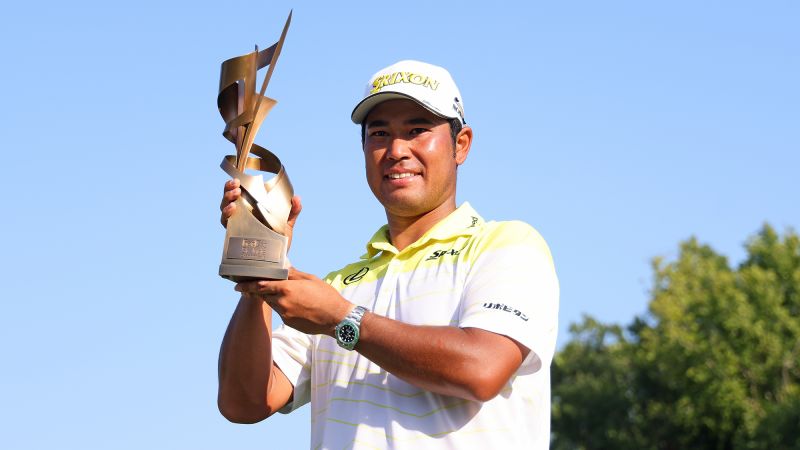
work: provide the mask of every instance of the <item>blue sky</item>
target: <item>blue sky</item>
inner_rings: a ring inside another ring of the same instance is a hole
[[[290,258],[299,269],[322,275],[361,255],[364,243],[386,218],[365,184],[358,129],[348,117],[373,71],[403,58],[419,59],[448,67],[458,83],[475,140],[470,157],[460,171],[459,201],[469,201],[486,219],[523,219],[539,229],[552,248],[561,284],[560,343],[566,342],[568,325],[587,313],[605,321],[626,323],[646,310],[653,256],[676,257],[678,242],[694,235],[737,262],[743,257],[742,243],[766,221],[782,230],[800,225],[798,170],[800,163],[800,7],[792,1],[633,2],[495,2],[480,4],[417,2],[239,2],[19,2],[3,7],[0,29],[4,107],[0,112],[7,214],[1,222],[3,266],[0,288],[0,447],[18,449],[159,448],[307,448],[308,409],[254,426],[229,425],[215,407],[217,348],[236,300],[231,283],[216,276],[224,233],[216,210],[225,176],[217,164],[233,147],[220,135],[224,125],[215,107],[220,62],[276,41],[288,11],[294,7],[293,23],[267,94],[279,100],[255,141],[280,155],[304,204]]]

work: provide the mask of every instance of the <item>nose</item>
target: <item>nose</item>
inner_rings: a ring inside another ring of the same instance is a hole
[[[411,146],[410,141],[399,138],[393,138],[388,144],[386,156],[390,159],[395,160],[401,160],[410,158]]]

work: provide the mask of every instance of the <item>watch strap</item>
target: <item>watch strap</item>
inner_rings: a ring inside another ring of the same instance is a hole
[[[356,323],[360,327],[362,319],[364,315],[368,310],[368,309],[362,306],[355,306],[348,314],[345,319],[348,319]]]

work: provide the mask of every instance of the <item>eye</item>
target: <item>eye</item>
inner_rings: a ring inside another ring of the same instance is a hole
[[[410,132],[411,135],[417,135],[425,132],[428,131],[426,128],[417,127],[419,128],[413,128]]]
[[[374,137],[383,137],[388,136],[388,133],[386,131],[382,130],[374,130],[376,131],[371,131],[369,134],[369,136]]]

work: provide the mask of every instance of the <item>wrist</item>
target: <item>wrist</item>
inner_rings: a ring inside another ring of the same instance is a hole
[[[352,351],[359,342],[361,325],[363,316],[369,311],[365,307],[359,306],[354,306],[339,324],[335,327],[335,338],[339,346],[347,350]]]
[[[269,307],[265,300],[261,295],[253,293],[242,293],[240,300],[245,303],[252,307],[259,306],[264,306]]]
[[[360,334],[359,339],[360,344],[367,340],[368,340],[367,333],[365,333],[365,329],[369,328],[364,324],[368,321],[375,315],[371,310],[367,309],[364,313],[361,319],[359,334]]]
[[[339,304],[335,311],[332,315],[332,322],[328,328],[328,332],[327,335],[335,339],[336,339],[336,328],[347,316],[355,307],[356,305],[346,300],[345,300]]]

